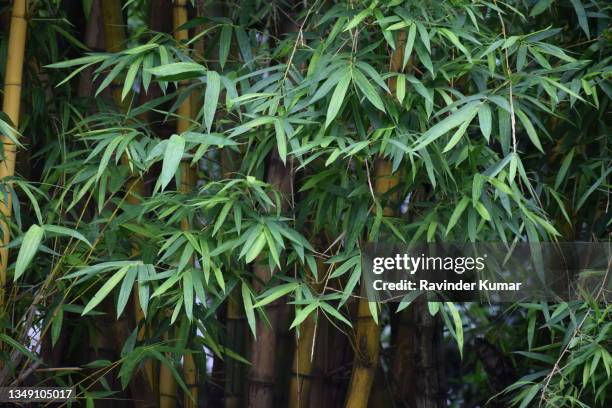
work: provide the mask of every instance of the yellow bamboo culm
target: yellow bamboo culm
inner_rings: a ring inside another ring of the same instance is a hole
[[[311,377],[313,365],[313,349],[315,345],[316,325],[315,314],[310,314],[300,326],[299,336],[297,339],[293,360],[292,370],[289,389],[289,408],[300,408],[309,406],[309,400],[311,384]],[[318,258],[317,263],[318,271],[323,271],[325,266],[322,260]],[[314,274],[309,270],[308,275],[314,281]],[[319,291],[320,287],[315,281],[315,290]]]
[[[357,322],[355,342],[355,360],[347,393],[346,408],[367,408],[369,397],[377,366],[380,352],[379,345],[380,329],[371,316],[367,300],[360,300],[358,306]]]
[[[106,51],[115,52],[121,51],[125,47],[126,39],[125,29],[123,20],[121,0],[101,0],[101,8],[103,21],[105,44]],[[117,80],[112,82],[111,86],[113,98],[117,106],[123,107],[124,103],[121,98],[121,88]]]
[[[13,5],[10,25],[8,49],[4,82],[3,112],[9,117],[13,125],[17,129],[19,124],[20,104],[25,46],[27,27],[26,15],[27,9],[27,0],[14,0]],[[0,229],[2,233],[2,246],[0,250],[0,309],[4,304],[5,290],[9,253],[7,246],[10,241],[10,233],[9,220],[11,216],[11,195],[0,194],[0,211],[2,215],[0,222]],[[3,159],[0,165],[0,181],[14,175],[16,155],[16,145],[5,135],[1,135],[3,150]]]
[[[372,318],[370,312],[369,304],[367,299],[360,299],[358,306],[357,323],[355,343],[355,360],[346,400],[346,408],[364,408],[368,406],[371,389],[379,359],[380,347],[379,342],[380,328]],[[392,163],[388,160],[381,157],[375,161],[375,193],[380,196],[386,195],[398,185],[399,181],[398,175],[392,172]],[[406,39],[406,33],[402,31],[396,37],[396,50],[392,54],[390,60],[390,71],[401,71],[404,54],[404,46]],[[390,205],[385,205],[383,212],[386,217],[394,215],[394,210]],[[396,80],[393,76],[389,81],[389,89],[393,95],[396,89]],[[397,201],[395,195],[387,197],[391,202]]]
[[[346,408],[364,408],[368,406],[369,397],[379,358],[380,351],[379,346],[380,328],[373,319],[370,311],[368,299],[360,299],[358,305],[356,335],[355,340],[355,360],[346,400]],[[392,165],[389,160],[378,159],[375,164],[375,192],[379,195],[384,195],[396,187],[399,181],[398,176],[392,173]],[[393,215],[393,208],[385,205],[384,212],[385,217]]]

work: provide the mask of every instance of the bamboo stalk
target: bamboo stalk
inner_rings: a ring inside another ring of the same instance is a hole
[[[257,338],[253,341],[251,349],[251,367],[249,378],[247,407],[252,408],[264,408],[287,404],[283,400],[286,396],[286,392],[279,393],[279,388],[289,387],[280,380],[286,380],[286,376],[282,369],[288,371],[292,360],[283,361],[282,351],[288,349],[290,318],[291,311],[286,303],[281,298],[265,307],[265,312],[268,317],[269,325],[261,319],[257,320],[256,327]],[[281,160],[277,148],[268,155],[266,166],[266,181],[281,193],[281,213],[287,213],[291,200],[293,181],[293,164],[291,160],[286,164]],[[274,270],[263,264],[262,259],[258,259],[253,271],[255,275],[253,285],[258,293],[271,279]],[[283,19],[274,29],[275,37],[279,38],[285,33],[298,31],[294,22],[289,19]],[[276,390],[280,400],[274,401]]]
[[[27,8],[27,0],[15,0],[12,7],[6,68],[4,83],[3,110],[7,115],[16,129],[19,127],[20,103],[22,85],[23,66],[27,26],[26,16]],[[10,241],[10,230],[9,221],[11,217],[11,194],[0,194],[0,212],[3,217],[0,221],[0,230],[2,234],[2,246],[0,250],[0,309],[4,304],[5,290],[9,253],[7,246]],[[5,134],[0,137],[3,147],[3,160],[0,166],[0,181],[15,174],[16,146]]]
[[[356,335],[354,343],[355,351],[354,364],[345,404],[346,408],[363,408],[367,407],[378,364],[380,349],[379,339],[380,335],[380,326],[372,319],[368,300],[361,297],[358,303]],[[375,161],[375,182],[374,189],[376,194],[381,195],[385,194],[397,186],[399,180],[397,175],[392,173],[392,164],[389,160],[379,159]],[[394,212],[393,208],[386,206],[383,211],[385,216],[391,216]]]
[[[101,0],[101,5],[103,22],[105,43],[107,51],[112,52],[117,52],[123,49],[125,45],[126,38],[122,13],[121,0]]]
[[[367,299],[360,298],[358,307],[357,324],[355,344],[355,362],[347,394],[346,407],[350,408],[367,407],[371,388],[373,383],[380,352],[379,340],[380,334],[380,328],[371,317]],[[375,193],[379,195],[385,195],[399,184],[398,175],[392,172],[392,163],[388,160],[379,157],[375,163]],[[406,36],[406,32],[400,31],[396,39],[396,50],[392,54],[390,60],[390,71],[401,71],[403,61]],[[396,80],[393,76],[389,81],[389,88],[392,94],[395,94],[396,86]],[[383,212],[385,216],[391,216],[395,213],[392,207],[385,206]]]
[[[308,407],[309,405],[311,382],[311,377],[313,366],[314,348],[315,344],[316,324],[315,316],[311,313],[300,326],[299,336],[296,341],[289,390],[289,408],[295,408]],[[322,259],[317,258],[317,267],[319,271],[324,271],[324,265]],[[309,277],[314,281],[314,274],[309,270]],[[319,289],[315,282],[316,289]]]
[[[363,408],[367,407],[372,384],[374,379],[380,351],[379,346],[380,328],[372,318],[370,314],[369,306],[367,300],[360,300],[358,304],[357,324],[355,342],[355,359],[345,405],[348,408]]]
[[[248,334],[246,330],[245,318],[241,302],[240,294],[240,290],[233,290],[228,298],[227,307],[227,347],[233,351],[241,355],[245,355],[245,341]],[[238,408],[242,406],[244,385],[245,385],[244,366],[243,364],[233,359],[228,359],[225,363],[224,406],[227,408]]]
[[[269,324],[259,319],[256,324],[257,339],[253,341],[251,349],[251,368],[249,376],[249,385],[247,407],[252,408],[266,408],[274,406],[274,388],[276,376],[277,357],[275,353],[278,343],[279,320],[281,316],[282,298],[265,307],[266,315],[268,316]],[[281,212],[285,213],[288,209],[289,198],[292,191],[291,187],[293,177],[290,164],[285,165],[281,160],[276,149],[268,157],[266,181],[281,193]],[[255,277],[253,285],[257,292],[261,291],[266,283],[270,281],[273,271],[259,259],[253,270]]]
[[[194,358],[192,354],[185,354],[184,357],[183,370],[187,386],[189,388],[191,396],[193,400],[188,396],[190,395],[185,395],[184,402],[184,408],[196,408],[197,406],[198,389],[197,376],[197,369]]]

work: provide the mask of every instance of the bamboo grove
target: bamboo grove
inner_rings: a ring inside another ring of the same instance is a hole
[[[598,0],[305,1],[103,0],[5,0],[0,2],[0,73],[3,78],[0,129],[2,135],[0,289],[0,385],[76,386],[79,406],[94,407],[454,407],[499,406],[592,407],[610,405],[612,326],[606,295],[565,303],[519,303],[498,307],[472,303],[409,301],[393,304],[371,303],[360,294],[361,251],[367,242],[469,242],[608,241],[610,237],[610,122],[611,4]]]

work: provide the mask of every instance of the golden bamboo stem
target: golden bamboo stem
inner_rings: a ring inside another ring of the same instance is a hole
[[[315,316],[311,313],[300,326],[300,331],[296,343],[293,360],[292,370],[289,389],[289,408],[295,408],[308,407],[309,405],[311,382],[311,375],[313,367],[313,349],[315,344],[316,324]],[[317,259],[317,267],[319,271],[324,271],[324,265],[321,259]],[[314,274],[308,270],[310,278],[314,281]]]
[[[193,400],[187,395],[185,396],[184,401],[184,408],[196,408],[197,406],[198,387],[197,380],[197,369],[194,358],[192,354],[185,354],[184,359],[183,370],[187,386],[189,388],[191,396],[195,399]]]
[[[371,389],[375,374],[380,352],[379,346],[380,328],[371,316],[367,299],[359,299],[355,345],[355,360],[346,401],[346,408],[365,408],[368,404]],[[392,163],[388,160],[380,158],[375,161],[375,193],[379,195],[385,195],[399,184],[399,177],[392,172]],[[406,33],[402,31],[396,36],[396,50],[392,54],[390,60],[390,71],[400,71],[402,66],[404,54],[404,46],[406,39]],[[389,81],[389,88],[393,95],[396,89],[396,81],[393,76]],[[392,216],[394,212],[393,207],[385,206],[383,212],[385,216]]]
[[[14,127],[18,129],[20,110],[20,102],[22,86],[23,65],[27,27],[26,15],[27,9],[27,0],[15,0],[12,8],[4,85],[3,110],[10,119]],[[9,254],[7,246],[10,241],[10,233],[9,220],[11,216],[11,195],[0,194],[0,212],[3,217],[0,221],[0,230],[2,234],[2,246],[0,250],[0,307],[4,305],[4,292],[6,283]],[[0,165],[0,181],[15,174],[16,146],[6,135],[2,135],[0,139],[2,142],[4,159]]]

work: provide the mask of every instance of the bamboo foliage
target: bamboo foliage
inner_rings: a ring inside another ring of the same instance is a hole
[[[611,365],[607,324],[611,310],[599,298],[565,304],[532,303],[503,307],[401,301],[399,307],[373,304],[363,297],[361,255],[369,242],[501,241],[506,242],[561,240],[570,230],[571,238],[609,240],[609,102],[609,7],[601,1],[480,3],[476,2],[229,2],[220,14],[199,5],[188,22],[187,1],[172,1],[174,36],[149,30],[144,2],[102,2],[107,53],[82,49],[81,15],[60,2],[40,0],[29,21],[33,38],[24,45],[40,64],[21,97],[29,111],[18,123],[24,134],[36,135],[28,145],[31,171],[11,178],[10,248],[18,249],[8,315],[2,316],[0,385],[50,382],[75,384],[86,404],[103,404],[100,398],[136,397],[144,366],[152,396],[163,408],[204,404],[232,407],[379,405],[444,406],[448,400],[484,405],[493,393],[499,406],[605,406]],[[114,351],[85,366],[94,352],[74,353],[76,339],[91,338],[92,347],[102,343],[101,329],[112,325]],[[37,339],[28,340],[33,330],[45,343],[62,347],[53,365],[76,369],[58,373],[37,360]],[[74,79],[83,70],[93,70],[95,97],[76,96]],[[284,342],[288,328],[297,335],[293,359]],[[111,90],[118,109],[109,109],[104,90]],[[10,43],[0,31],[0,50]],[[451,376],[453,387],[445,388],[444,374]],[[139,326],[124,323],[135,314]],[[215,359],[212,376],[203,372]]]

